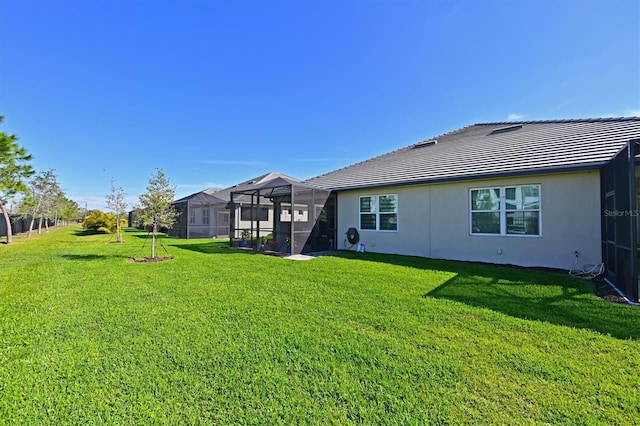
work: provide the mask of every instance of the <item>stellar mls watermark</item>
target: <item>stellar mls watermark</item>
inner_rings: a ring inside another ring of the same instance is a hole
[[[640,216],[640,209],[635,209],[637,210],[604,210],[604,216],[607,217],[636,217]]]

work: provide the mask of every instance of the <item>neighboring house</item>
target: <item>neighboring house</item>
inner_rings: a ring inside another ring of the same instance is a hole
[[[188,196],[175,201],[171,204],[179,214],[173,226],[169,231],[169,235],[180,238],[202,238],[224,236],[228,235],[228,212],[224,208],[226,204],[225,200],[213,195],[220,190],[220,188],[212,187],[200,192],[192,194]],[[218,211],[222,211],[222,215],[218,216]]]
[[[635,153],[640,153],[635,141],[640,141],[640,118],[597,119],[511,122],[476,124],[310,179],[303,183],[330,190],[336,195],[338,249],[356,249],[345,236],[348,228],[357,228],[360,243],[368,251],[445,259],[568,269],[585,264],[605,263],[608,279],[635,301],[638,301],[638,229],[637,180],[640,175]]]
[[[239,191],[257,184],[261,184],[280,178],[298,180],[280,173],[271,172],[240,183],[224,189],[210,188],[175,201],[172,205],[180,213],[176,223],[170,231],[169,235],[180,238],[190,238],[229,237],[240,238],[244,230],[251,232],[252,218],[260,218],[262,225],[267,233],[273,226],[273,206],[270,200],[263,199],[253,204],[250,196],[240,196],[235,199],[233,216],[230,211],[231,191]],[[233,234],[229,234],[233,228]]]

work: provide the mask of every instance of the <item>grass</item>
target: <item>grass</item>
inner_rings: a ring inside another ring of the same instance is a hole
[[[638,424],[640,420],[640,308],[608,303],[592,295],[592,284],[558,274],[494,266],[349,252],[302,262],[229,250],[223,240],[162,240],[174,260],[157,263],[130,263],[128,258],[147,255],[142,233],[129,231],[123,244],[107,243],[109,236],[84,234],[71,226],[0,248],[0,424],[461,424]]]

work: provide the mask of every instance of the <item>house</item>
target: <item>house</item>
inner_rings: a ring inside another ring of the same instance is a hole
[[[444,259],[555,268],[570,270],[576,265],[605,263],[607,278],[634,301],[638,301],[638,228],[637,181],[640,177],[636,153],[640,154],[640,118],[617,118],[486,123],[471,125],[305,181],[307,185],[328,190],[336,197],[336,246],[340,249],[352,249]]]
[[[168,233],[173,237],[189,239],[190,238],[200,238],[215,237],[219,235],[227,236],[228,232],[228,211],[225,212],[224,207],[227,202],[213,194],[221,190],[221,188],[212,187],[200,192],[195,193],[177,200],[172,203],[173,208],[179,213],[175,223]],[[218,211],[222,211],[222,215],[218,216]]]
[[[253,203],[250,196],[236,197],[234,209],[230,209],[231,191],[241,191],[246,188],[275,180],[284,178],[296,181],[298,180],[280,173],[271,172],[223,189],[212,187],[177,200],[171,204],[179,213],[178,219],[168,234],[180,238],[192,238],[229,237],[232,229],[231,237],[240,238],[243,232],[250,232],[252,218],[260,218],[265,229],[273,227],[273,207],[271,201],[266,199]]]

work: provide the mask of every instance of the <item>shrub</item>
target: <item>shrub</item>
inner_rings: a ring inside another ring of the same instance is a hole
[[[116,220],[117,220],[115,215],[97,210],[95,210],[87,216],[82,224],[82,228],[99,233],[109,234],[117,231]],[[122,227],[127,225],[127,220],[121,217],[120,222]]]

